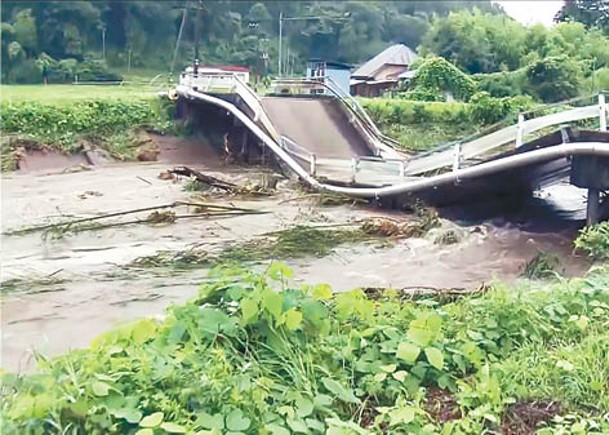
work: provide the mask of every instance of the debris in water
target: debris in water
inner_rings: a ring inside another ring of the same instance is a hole
[[[390,295],[396,295],[402,300],[409,300],[418,299],[426,297],[431,297],[443,303],[450,302],[465,296],[471,297],[481,295],[489,291],[493,287],[483,282],[478,288],[441,288],[429,286],[409,286],[398,289],[371,287],[363,289],[364,293],[371,299],[381,299]]]
[[[266,186],[264,181],[260,184],[255,184],[242,186],[222,180],[216,177],[201,173],[201,172],[185,166],[168,170],[168,172],[174,175],[191,177],[194,181],[194,183],[188,186],[188,190],[206,191],[211,188],[215,188],[228,193],[232,194],[269,196],[273,193],[270,188]]]
[[[89,190],[77,196],[81,199],[87,199],[88,197],[92,197],[94,196],[99,197],[104,195],[100,192],[96,191],[91,191]]]
[[[148,215],[147,220],[151,223],[172,223],[176,221],[176,212],[169,210],[167,211],[154,211]]]
[[[163,171],[159,173],[158,178],[162,180],[174,180],[176,177],[176,175],[175,175],[168,170],[167,171]]]
[[[542,279],[555,278],[560,276],[560,272],[557,270],[560,266],[560,261],[557,256],[540,250],[531,260],[524,265],[522,276],[523,276],[529,279]]]
[[[6,235],[16,235],[40,231],[50,234],[56,237],[60,237],[70,233],[75,233],[112,227],[123,226],[132,224],[147,223],[172,222],[178,219],[184,218],[203,217],[225,217],[248,214],[263,214],[268,212],[262,210],[239,208],[231,206],[225,206],[208,203],[204,203],[176,201],[172,203],[117,212],[109,213],[97,216],[66,221],[50,224],[28,227],[2,233]],[[105,224],[97,222],[102,219],[127,215],[148,211],[152,211],[162,209],[173,208],[180,205],[199,207],[199,213],[179,215],[172,211],[163,213],[151,213],[147,218],[127,221],[113,222]]]

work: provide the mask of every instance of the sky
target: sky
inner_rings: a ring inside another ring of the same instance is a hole
[[[550,27],[553,23],[553,18],[556,13],[562,6],[564,2],[562,0],[558,1],[554,0],[504,0],[500,1],[493,1],[493,3],[497,3],[501,5],[508,15],[525,25],[535,24],[540,23]]]

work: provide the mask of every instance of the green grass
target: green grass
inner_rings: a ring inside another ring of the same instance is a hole
[[[214,270],[193,301],[170,307],[163,321],[144,319],[115,329],[97,338],[88,349],[77,350],[52,360],[40,358],[40,372],[31,376],[2,375],[0,415],[5,434],[38,433],[128,433],[141,435],[166,433],[215,434],[362,434],[385,433],[450,434],[511,433],[609,433],[609,421],[603,416],[609,409],[609,338],[607,331],[609,312],[609,269],[597,269],[587,277],[544,284],[524,282],[514,289],[498,285],[484,292],[443,302],[432,297],[414,300],[395,290],[367,293],[359,289],[333,295],[329,285],[290,285],[291,271],[284,265],[274,262],[262,275],[238,269]]]
[[[148,98],[157,98],[158,87],[143,85],[61,85],[0,85],[0,102],[12,103],[23,102],[36,102],[45,104],[66,105],[79,101],[94,100],[124,100]]]

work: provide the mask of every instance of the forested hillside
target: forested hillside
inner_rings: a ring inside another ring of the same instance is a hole
[[[76,62],[106,59],[109,66],[126,70],[127,66],[169,71],[182,21],[183,31],[175,69],[182,67],[187,60],[192,60],[197,16],[200,24],[200,54],[206,63],[247,65],[262,73],[273,73],[277,67],[277,45],[280,11],[287,18],[283,27],[285,49],[294,68],[301,68],[303,60],[311,56],[329,57],[343,62],[358,63],[375,54],[389,44],[398,42],[416,48],[427,31],[433,15],[445,16],[451,11],[476,7],[482,10],[497,12],[489,1],[406,1],[402,2],[322,1],[183,1],[38,1],[2,2],[2,82],[40,82],[42,66],[58,68],[67,75],[77,67]],[[307,20],[290,20],[290,18],[314,17]],[[66,59],[60,67],[52,62]]]
[[[277,74],[279,15],[283,16],[283,44],[284,72],[301,75],[307,57],[320,57],[357,65],[393,43],[403,43],[418,51],[421,57],[415,68],[431,60],[402,96],[416,100],[440,100],[446,88],[465,102],[477,92],[484,91],[497,98],[527,95],[538,101],[551,102],[609,88],[609,0],[568,0],[556,16],[557,24],[550,29],[540,25],[525,28],[488,0],[470,1],[239,1],[223,0],[139,1],[74,1],[4,2],[2,9],[2,83],[41,83],[45,77],[52,83],[120,78],[120,74],[132,69],[146,69],[155,73],[178,72],[194,58],[195,41],[199,41],[199,56],[204,64],[233,64],[250,66],[255,75]]]

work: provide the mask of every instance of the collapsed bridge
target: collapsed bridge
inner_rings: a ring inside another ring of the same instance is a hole
[[[588,189],[588,222],[596,222],[599,217],[600,193],[609,189],[609,135],[607,131],[607,108],[604,94],[571,100],[520,114],[516,123],[509,125],[498,125],[462,140],[440,146],[430,152],[410,156],[401,151],[397,142],[381,133],[357,100],[342,90],[329,79],[284,79],[273,82],[274,91],[271,96],[261,97],[233,73],[213,73],[202,74],[184,73],[173,93],[183,105],[209,105],[225,110],[244,131],[243,150],[250,146],[249,137],[286,172],[295,175],[314,189],[398,204],[416,197],[435,205],[442,205],[526,193],[568,180],[575,186]]]

